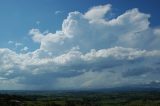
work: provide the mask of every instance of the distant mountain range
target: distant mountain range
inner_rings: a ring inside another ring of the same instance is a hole
[[[111,88],[95,89],[89,89],[85,90],[87,89],[79,90],[0,90],[0,94],[6,94],[21,95],[47,95],[58,94],[69,93],[84,92],[82,93],[89,92],[104,92],[108,93],[117,92],[128,92],[132,91],[136,92],[143,91],[141,92],[145,91],[143,92],[148,91],[155,91],[160,92],[160,82],[156,81],[152,82],[151,82],[147,84],[133,85],[128,86],[116,87]]]
[[[140,84],[127,86],[117,87],[110,88],[98,89],[95,91],[99,91],[114,92],[122,92],[135,91],[135,92],[138,91],[160,91],[160,82],[156,81],[158,82],[154,81],[152,82],[151,82],[147,84]]]

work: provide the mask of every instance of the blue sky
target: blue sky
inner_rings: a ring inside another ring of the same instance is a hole
[[[160,31],[159,24],[160,26],[159,1],[157,0],[152,1],[150,0],[136,0],[132,1],[126,0],[33,0],[0,0],[0,11],[1,15],[0,20],[0,68],[0,89],[9,89],[10,84],[12,84],[14,89],[25,89],[26,86],[30,89],[90,89],[114,87],[138,84],[148,84],[152,82],[160,82],[159,73],[160,43]],[[111,81],[115,83],[110,84]]]
[[[151,24],[151,26],[159,26],[160,22],[157,20],[160,18],[160,14],[157,14],[157,11],[159,11],[159,2],[158,0],[152,1],[150,0],[146,2],[145,0],[140,0],[142,1],[136,0],[132,1],[124,0],[120,1],[114,0],[77,0],[79,1],[71,0],[66,0],[68,1],[60,0],[40,0],[42,1],[37,0],[31,1],[33,0],[26,0],[28,1],[22,0],[1,0],[0,3],[0,11],[1,15],[0,20],[0,29],[3,31],[0,31],[1,38],[0,43],[0,47],[6,47],[10,46],[6,43],[10,40],[17,42],[21,42],[30,47],[30,50],[34,50],[39,47],[38,46],[37,44],[32,44],[31,39],[26,35],[28,35],[28,31],[32,28],[38,28],[42,30],[43,31],[50,30],[48,31],[54,32],[57,30],[61,29],[61,25],[63,21],[64,18],[66,18],[68,13],[72,11],[79,11],[83,13],[93,6],[107,4],[109,3],[113,5],[113,9],[112,10],[114,14],[115,17],[121,14],[125,11],[129,9],[135,8],[139,8],[142,12],[151,14],[153,16],[150,18]],[[62,13],[56,15],[55,12],[58,11],[62,11]],[[39,25],[35,24],[39,21]]]

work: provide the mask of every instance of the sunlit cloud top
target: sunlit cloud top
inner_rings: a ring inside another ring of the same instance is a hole
[[[10,47],[0,48],[0,89],[70,89],[92,89],[116,87],[132,85],[136,85],[147,84],[156,81],[156,82],[160,80],[159,74],[160,66],[160,28],[151,26],[150,18],[152,15],[141,11],[137,8],[133,8],[126,10],[121,14],[111,19],[106,16],[112,13],[112,9],[115,5],[109,4],[98,5],[90,7],[87,11],[81,12],[77,10],[69,13],[62,22],[61,28],[54,31],[41,30],[38,26],[44,24],[39,21],[36,21],[37,24],[35,28],[30,28],[24,37],[24,39],[32,39],[31,44],[39,46],[35,49],[31,48],[21,42],[10,40],[7,43]],[[57,10],[52,14],[59,15],[64,14],[66,11]],[[9,88],[11,84],[14,88]]]

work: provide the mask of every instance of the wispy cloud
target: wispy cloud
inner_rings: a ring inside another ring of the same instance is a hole
[[[11,41],[8,41],[8,44],[13,44],[15,42]]]
[[[65,11],[63,11],[58,10],[53,13],[56,15],[61,14]]]
[[[36,21],[36,24],[39,25],[40,25],[40,21]]]
[[[26,46],[20,50],[23,52],[26,52],[30,49]]]

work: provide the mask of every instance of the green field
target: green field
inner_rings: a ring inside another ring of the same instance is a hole
[[[143,92],[140,91],[136,92],[92,92],[88,91],[74,92],[56,92],[52,91],[54,92],[33,93],[35,92],[29,93],[23,92],[15,94],[0,94],[0,106],[160,106],[160,92],[149,91]]]

